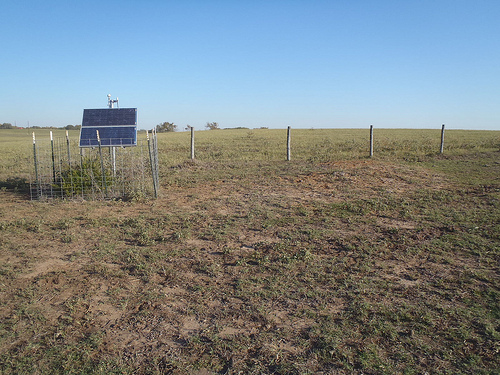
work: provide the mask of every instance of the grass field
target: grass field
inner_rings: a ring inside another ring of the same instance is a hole
[[[368,158],[368,130],[292,130],[292,161],[286,162],[286,130],[242,129],[196,132],[196,161],[190,161],[190,133],[159,133],[161,185],[160,199],[127,201],[29,201],[24,190],[32,172],[31,135],[27,130],[0,130],[0,374],[396,374],[497,374],[500,367],[500,267],[500,132],[446,130],[444,155],[439,154],[440,130],[375,129],[374,158]],[[37,140],[49,136],[38,130]]]

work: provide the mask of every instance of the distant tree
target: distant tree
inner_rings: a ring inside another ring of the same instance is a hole
[[[177,125],[173,124],[175,123],[163,122],[165,123],[158,124],[156,127],[156,129],[158,133],[165,132],[173,132],[177,130]]]
[[[0,124],[0,129],[12,129],[15,127],[10,123],[2,123],[4,124]]]
[[[78,129],[77,126],[73,125],[68,125],[64,127],[64,129],[69,130],[76,130]]]
[[[186,131],[190,131],[192,129],[190,128],[194,128],[188,124],[189,125],[186,125],[185,129]]]
[[[210,130],[216,130],[220,129],[219,126],[220,125],[216,122],[207,122],[206,126],[205,127]]]

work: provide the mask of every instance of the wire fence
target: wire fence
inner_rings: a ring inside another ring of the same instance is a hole
[[[159,193],[159,166],[164,171],[166,176],[189,159],[198,161],[201,168],[210,168],[210,163],[225,163],[234,167],[239,162],[271,162],[287,160],[312,163],[372,157],[382,160],[424,161],[444,153],[444,158],[469,153],[496,150],[500,147],[500,136],[498,132],[452,130],[446,133],[446,145],[443,125],[440,135],[437,129],[370,129],[370,134],[364,129],[289,129],[245,129],[196,132],[196,138],[194,131],[165,133],[159,135],[139,132],[136,147],[79,147],[77,132],[68,132],[72,137],[64,136],[64,131],[55,130],[56,137],[52,140],[48,130],[40,129],[32,144],[25,138],[21,142],[2,142],[9,148],[2,148],[2,163],[0,170],[0,188],[18,189],[26,192],[31,199],[40,200],[54,198],[91,200],[114,199],[128,200],[141,197],[157,197]],[[26,138],[32,132],[23,134]],[[163,181],[168,185],[168,178]]]
[[[33,170],[30,180],[30,193],[31,199],[41,200],[55,198],[94,200],[117,199],[129,200],[136,198],[157,197],[159,185],[157,136],[154,132],[147,140],[138,141],[137,147],[106,147],[99,145],[98,147],[80,148],[77,139],[62,138],[38,139],[33,134],[33,148],[32,152]]]
[[[380,159],[401,159],[409,161],[421,160],[426,157],[433,157],[444,154],[448,156],[473,150],[499,149],[500,143],[500,132],[457,130],[448,130],[446,144],[445,144],[444,124],[440,130],[434,129],[375,129],[372,125],[369,129],[293,129],[289,126],[286,130],[280,129],[226,129],[194,132],[191,128],[190,137],[188,132],[172,132],[160,134],[160,156],[163,166],[174,166],[185,161],[187,157],[205,162],[270,161],[282,161],[330,162],[341,159],[375,158]]]

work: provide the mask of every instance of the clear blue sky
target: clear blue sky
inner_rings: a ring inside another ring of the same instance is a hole
[[[120,107],[138,107],[139,128],[151,128],[164,121],[174,122],[182,129],[188,124],[202,130],[207,122],[217,121],[221,127],[320,128],[388,127],[439,128],[444,123],[449,128],[500,130],[500,0],[329,0],[303,0],[275,1],[271,0],[95,1],[1,1],[0,66],[0,123],[7,122],[18,125],[60,126],[81,124],[83,108],[106,108],[108,93],[119,98]]]

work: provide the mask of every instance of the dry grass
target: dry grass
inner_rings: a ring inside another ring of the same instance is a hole
[[[281,151],[256,160],[250,159],[265,131],[230,131],[204,132],[198,161],[186,161],[190,150],[181,141],[187,134],[162,134],[162,195],[158,200],[89,202],[62,201],[32,202],[5,182],[12,177],[3,169],[4,188],[0,191],[0,373],[48,373],[235,374],[240,373],[317,374],[383,374],[404,373],[495,374],[500,366],[499,254],[500,245],[500,155],[489,135],[468,141],[469,147],[450,148],[445,156],[414,150],[380,152],[372,161],[351,150],[337,158],[320,150],[294,157],[291,163],[281,160]],[[226,150],[233,134],[233,147],[249,137],[238,156]],[[225,142],[213,146],[220,135]]]

